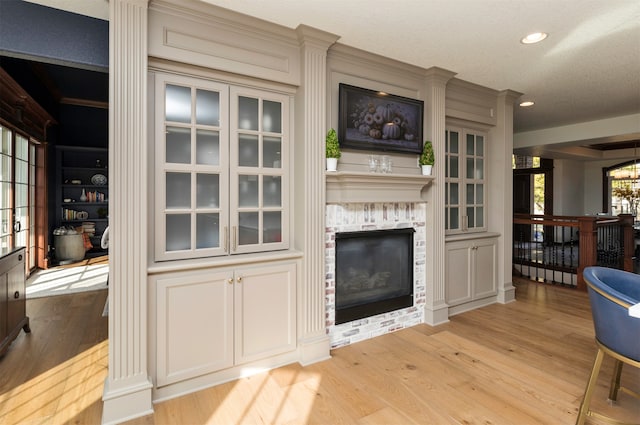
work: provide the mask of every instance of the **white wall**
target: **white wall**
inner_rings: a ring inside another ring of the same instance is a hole
[[[554,160],[553,190],[554,196],[553,204],[554,206],[553,211],[554,215],[582,215],[595,211],[584,210],[584,189],[585,185],[584,178],[584,169],[583,162],[570,160]]]

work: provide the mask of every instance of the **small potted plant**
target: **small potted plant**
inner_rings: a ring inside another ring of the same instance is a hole
[[[337,171],[337,161],[341,155],[338,138],[335,129],[331,128],[328,132],[326,138],[326,167],[327,171]]]
[[[419,163],[422,169],[422,175],[431,175],[432,168],[434,164],[435,160],[433,148],[431,141],[425,141],[423,147],[422,155],[421,153],[419,160]]]

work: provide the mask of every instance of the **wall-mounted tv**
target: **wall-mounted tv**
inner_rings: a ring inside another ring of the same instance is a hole
[[[346,148],[420,154],[422,149],[424,103],[422,101],[357,87],[340,83],[339,88],[339,116],[338,131],[340,146]]]

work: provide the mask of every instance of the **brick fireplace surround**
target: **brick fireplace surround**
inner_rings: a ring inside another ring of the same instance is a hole
[[[426,298],[425,274],[426,204],[422,202],[389,202],[387,203],[331,203],[326,206],[326,243],[325,247],[326,281],[325,293],[326,299],[326,325],[332,349],[422,323]],[[338,325],[335,324],[335,234],[339,232],[347,232],[392,229],[411,228],[415,229],[414,240],[414,306]]]

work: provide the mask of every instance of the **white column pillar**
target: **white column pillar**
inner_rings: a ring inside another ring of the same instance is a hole
[[[433,144],[435,153],[435,162],[432,173],[436,179],[429,188],[429,194],[427,198],[427,208],[426,227],[427,231],[426,250],[426,288],[425,323],[432,325],[440,324],[448,321],[448,306],[445,301],[445,187],[444,183],[445,175],[445,141],[446,119],[446,84],[456,73],[435,67],[427,70],[425,74],[424,87],[425,106],[424,119],[425,130],[423,136],[425,140],[431,140]]]
[[[300,363],[304,365],[329,358],[330,341],[326,333],[325,308],[325,138],[327,130],[327,112],[326,99],[328,98],[326,57],[328,48],[337,41],[338,36],[302,25],[297,28],[298,37],[301,48],[301,83],[295,101],[295,175],[296,247],[304,252],[301,272],[298,278],[299,334]]]
[[[152,385],[147,369],[147,151],[147,0],[110,0],[110,89],[109,138],[109,187],[110,191],[109,208],[110,225],[109,272],[109,368],[104,390],[102,422],[108,424],[117,423],[153,412],[151,391]]]
[[[513,143],[513,115],[514,101],[523,94],[510,90],[505,90],[499,93],[497,101],[497,122],[495,127],[492,131],[492,136],[489,143],[491,166],[489,177],[492,182],[489,194],[491,212],[489,224],[490,228],[500,233],[497,256],[498,260],[498,302],[505,303],[515,300],[515,289],[512,283],[513,198],[513,178],[512,165]]]

